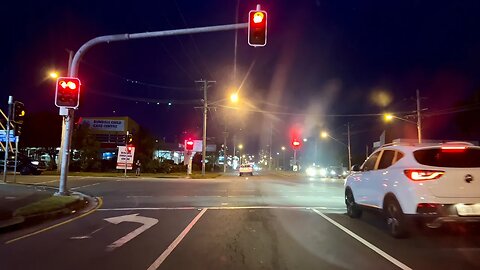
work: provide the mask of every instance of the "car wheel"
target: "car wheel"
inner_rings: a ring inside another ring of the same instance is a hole
[[[239,173],[240,178],[242,175],[242,173]]]
[[[388,230],[391,235],[396,238],[403,238],[408,236],[409,232],[407,221],[403,212],[397,200],[393,198],[389,198],[391,199],[387,199],[384,205],[384,211]]]
[[[36,170],[38,171],[35,171],[31,174],[35,175],[39,175],[43,172]]]
[[[345,199],[347,210],[347,215],[352,218],[360,218],[362,215],[362,211],[355,202],[353,194],[351,190],[349,189],[346,190]]]
[[[253,176],[253,172],[249,174],[251,175],[249,176]]]

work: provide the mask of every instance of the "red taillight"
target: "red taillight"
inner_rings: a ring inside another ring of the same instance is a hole
[[[468,148],[465,146],[442,146],[441,149],[442,152],[450,152],[448,153],[457,152],[463,152]]]
[[[418,170],[412,169],[410,170],[404,170],[405,175],[410,179],[414,181],[437,180],[435,179],[437,179],[444,175],[445,171],[433,170]]]

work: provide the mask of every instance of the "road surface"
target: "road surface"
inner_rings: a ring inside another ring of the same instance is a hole
[[[421,230],[408,239],[393,239],[387,233],[381,217],[367,213],[359,220],[348,218],[345,214],[343,195],[343,180],[272,174],[267,174],[250,177],[227,176],[217,179],[193,179],[117,178],[86,177],[71,179],[69,184],[72,189],[101,198],[103,202],[99,209],[81,218],[52,226],[54,222],[32,229],[0,234],[0,255],[1,269],[410,269],[480,269],[480,234],[467,230]],[[48,185],[58,185],[54,177],[44,177],[40,183]]]

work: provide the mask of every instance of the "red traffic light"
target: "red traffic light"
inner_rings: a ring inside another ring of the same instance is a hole
[[[257,47],[261,46],[265,46],[267,42],[267,12],[260,10],[252,10],[249,12],[248,33],[248,44],[251,46]]]
[[[186,140],[185,143],[185,150],[190,151],[192,151],[194,146],[194,141],[189,139],[190,140]]]
[[[299,140],[295,139],[292,141],[292,146],[294,149],[298,149],[299,148],[301,144]]]
[[[80,89],[81,83],[78,78],[68,77],[59,77],[57,80],[56,86],[55,105],[59,107],[76,108],[79,106]]]

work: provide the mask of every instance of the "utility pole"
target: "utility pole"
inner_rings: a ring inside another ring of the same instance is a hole
[[[422,128],[421,117],[420,100],[420,94],[418,88],[416,91],[416,95],[417,113],[417,125],[418,139],[418,143],[421,144],[422,142]]]
[[[10,128],[12,112],[13,104],[13,97],[9,95],[8,102],[7,122],[6,135],[6,144],[5,149],[6,147],[4,159],[3,178],[3,182],[6,182],[7,170],[8,155],[9,150],[10,138]]]
[[[348,171],[350,171],[352,166],[351,150],[351,146],[350,129],[350,125],[348,121],[347,126],[347,131],[348,143],[347,147],[348,145],[348,157],[349,167]]]
[[[273,135],[273,123],[271,123],[270,128],[270,134],[269,151],[269,156],[268,167],[271,172],[272,169],[272,165],[271,167],[272,159],[272,151]]]
[[[198,83],[203,83],[204,98],[203,105],[203,123],[202,154],[202,174],[204,177],[205,173],[206,158],[207,130],[207,115],[208,109],[207,90],[208,88],[210,83],[216,83],[216,81],[201,80],[197,81],[194,81]]]
[[[225,174],[227,170],[227,138],[228,134],[227,131],[226,124],[225,122],[224,139],[224,149],[223,149],[224,161],[223,168],[224,166],[223,170]]]

